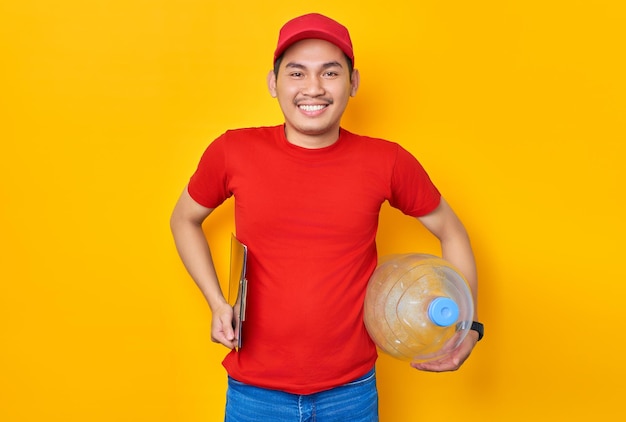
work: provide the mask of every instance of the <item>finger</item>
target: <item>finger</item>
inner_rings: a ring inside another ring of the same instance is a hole
[[[223,334],[227,340],[232,341],[236,338],[235,332],[233,328],[233,321],[231,317],[232,316],[227,315],[223,317],[221,321]]]
[[[214,322],[214,326],[212,329],[212,333],[211,337],[213,342],[219,343],[231,349],[235,348],[235,334],[230,319],[227,317],[223,317]]]
[[[224,333],[220,331],[211,336],[212,341],[216,343],[221,344],[226,347],[232,350],[235,346],[235,342],[234,339],[231,339],[227,337]]]
[[[455,360],[449,356],[445,358],[432,361],[416,363],[412,363],[411,366],[418,370],[430,372],[440,372],[453,371],[459,368],[459,366]]]

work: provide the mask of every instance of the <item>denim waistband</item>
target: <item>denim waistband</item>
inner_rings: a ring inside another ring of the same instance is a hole
[[[369,380],[375,376],[375,367],[362,376],[356,379],[345,384],[343,385],[353,385],[368,381]]]

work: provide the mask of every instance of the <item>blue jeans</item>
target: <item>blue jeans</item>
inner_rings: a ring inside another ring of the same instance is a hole
[[[299,395],[251,386],[235,380],[229,377],[227,394],[225,422],[347,422],[378,422],[378,395],[376,385],[375,368],[365,375],[351,382],[329,390],[307,395]]]

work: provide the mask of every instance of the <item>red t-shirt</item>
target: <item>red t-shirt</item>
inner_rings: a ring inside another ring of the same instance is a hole
[[[309,394],[338,386],[361,376],[373,367],[378,354],[363,324],[363,304],[367,283],[377,263],[375,239],[381,205],[386,201],[410,216],[421,216],[435,210],[441,196],[422,167],[413,156],[397,144],[383,140],[359,136],[342,129],[338,141],[329,147],[318,149],[306,149],[290,144],[285,138],[283,126],[229,130],[209,145],[189,183],[188,192],[195,201],[208,208],[215,208],[230,196],[235,196],[235,220],[238,239],[248,246],[248,298],[242,348],[227,355],[223,363],[230,376],[244,383],[299,394]]]

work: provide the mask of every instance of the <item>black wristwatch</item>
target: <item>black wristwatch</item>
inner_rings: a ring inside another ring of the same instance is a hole
[[[484,334],[484,326],[482,323],[475,321],[473,321],[470,329],[476,331],[478,334],[478,340],[476,341],[480,341],[483,338]]]

